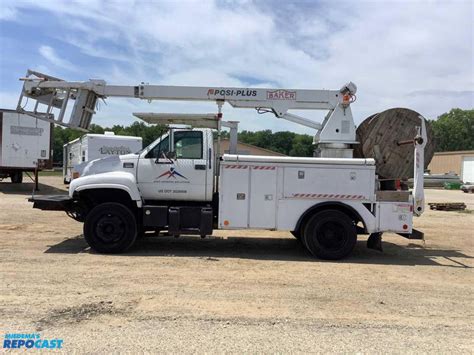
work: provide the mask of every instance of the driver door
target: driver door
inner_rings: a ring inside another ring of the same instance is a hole
[[[202,131],[196,130],[172,130],[168,135],[164,137],[152,148],[143,152],[139,159],[137,175],[137,182],[143,198],[147,200],[173,200],[202,201],[206,200],[208,186],[207,182],[209,173],[205,148],[205,138]]]

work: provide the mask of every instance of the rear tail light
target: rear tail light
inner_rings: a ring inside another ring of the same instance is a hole
[[[395,179],[395,189],[398,191],[402,190],[401,189],[401,182],[398,178],[396,181]]]

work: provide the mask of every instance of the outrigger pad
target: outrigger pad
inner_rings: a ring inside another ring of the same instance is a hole
[[[367,248],[377,250],[381,252],[383,251],[382,244],[382,233],[378,232],[380,233],[371,233],[367,241]]]

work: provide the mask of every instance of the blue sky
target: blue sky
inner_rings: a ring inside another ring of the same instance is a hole
[[[409,107],[432,119],[454,107],[474,108],[473,30],[474,14],[473,1],[341,1],[335,2],[295,1],[102,1],[98,0],[70,1],[16,1],[2,0],[0,12],[0,108],[14,108],[21,88],[18,79],[30,68],[68,80],[103,79],[112,84],[137,84],[141,82],[172,85],[281,87],[286,88],[339,89],[347,80],[358,84],[358,99],[352,107],[356,124],[373,113],[392,107]],[[173,112],[215,112],[215,105],[208,103],[154,102],[150,104],[134,99],[113,98],[102,106],[92,122],[104,125],[127,124],[133,121],[131,113],[138,111]],[[228,105],[223,112],[228,119],[241,121],[241,129],[291,130],[296,132],[314,134],[306,128],[271,117],[257,115],[253,110],[232,109]],[[326,112],[306,111],[302,115],[320,122]]]

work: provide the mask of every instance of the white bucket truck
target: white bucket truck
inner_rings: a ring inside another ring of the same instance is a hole
[[[213,229],[264,229],[289,231],[304,244],[314,256],[327,259],[339,259],[348,256],[355,246],[358,234],[370,234],[368,247],[380,248],[382,232],[393,232],[412,239],[422,239],[422,233],[413,229],[413,216],[422,214],[424,207],[423,184],[423,151],[426,140],[425,122],[422,117],[417,131],[411,136],[415,154],[413,191],[381,190],[373,159],[355,159],[351,157],[351,144],[357,144],[350,106],[356,91],[355,85],[350,83],[339,90],[298,90],[156,86],[142,84],[134,87],[106,85],[105,81],[71,82],[55,80],[40,73],[28,72],[35,80],[26,79],[22,96],[47,101],[48,95],[73,91],[76,102],[69,124],[84,128],[89,124],[96,99],[114,96],[170,100],[211,100],[217,102],[218,112],[205,128],[172,129],[140,152],[92,161],[85,166],[80,177],[71,182],[68,195],[32,197],[33,207],[45,210],[63,210],[76,220],[84,223],[84,236],[89,245],[98,252],[113,253],[126,251],[144,231],[166,231],[175,236],[190,234],[205,236],[212,234]],[[222,119],[221,107],[225,101],[236,107],[251,107],[317,129],[315,140],[321,157],[312,158],[221,155],[213,149],[213,129],[220,131]],[[322,124],[288,113],[288,109],[327,109],[329,113]],[[167,115],[137,114],[156,124]],[[57,102],[54,107],[60,109],[60,117],[65,107],[64,102]]]

